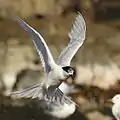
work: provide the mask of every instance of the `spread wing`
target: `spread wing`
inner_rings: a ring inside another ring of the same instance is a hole
[[[63,66],[69,66],[71,62],[72,59],[78,50],[82,45],[85,39],[86,33],[86,25],[84,19],[80,13],[78,13],[78,14],[71,30],[70,35],[69,33],[70,41],[68,44],[67,48],[64,50],[63,50],[58,59],[57,64]]]
[[[69,104],[73,103],[76,104],[76,103],[72,101],[69,97],[66,96],[67,93],[76,92],[77,91],[73,88],[69,86],[66,86],[66,83],[63,82],[59,87],[59,88],[56,89],[54,93],[53,91],[53,95],[52,93],[50,94],[49,94],[43,90],[43,88],[42,84],[40,85],[41,84],[34,85],[28,88],[18,91],[13,92],[12,91],[11,96],[15,96],[19,98],[26,98],[37,99],[42,100],[46,103],[50,102],[50,104],[55,103],[55,104],[58,103],[56,104],[61,103],[65,103]],[[71,90],[69,91],[67,92],[67,90]]]
[[[30,87],[26,88],[22,90],[16,91],[11,93],[11,96],[17,96],[21,98],[30,98],[34,99],[35,98],[39,98],[40,101],[43,97],[44,99],[44,97],[46,93],[45,93],[43,88],[43,84],[41,83],[42,84],[33,85]],[[61,93],[67,94],[70,93],[74,93],[78,91],[78,90],[73,87],[74,86],[69,86],[67,83],[63,82],[62,83],[59,87],[60,88],[57,88],[55,95],[58,95],[54,97],[60,96],[59,95],[60,92]],[[62,94],[60,94],[60,95],[64,95]],[[49,96],[52,97],[52,96],[53,95]]]
[[[47,73],[49,73],[53,64],[55,64],[55,63],[52,56],[50,51],[46,43],[45,42],[45,41],[41,35],[34,29],[21,19],[19,17],[15,17],[15,20],[19,23],[21,27],[25,29],[29,34],[31,37],[33,42],[40,57],[42,62],[43,68],[44,66],[44,71]]]
[[[34,85],[29,87],[22,90],[16,91],[11,93],[11,96],[17,96],[19,98],[33,98],[31,99],[37,98],[42,99],[43,97],[43,86],[40,84],[36,84],[38,85]]]

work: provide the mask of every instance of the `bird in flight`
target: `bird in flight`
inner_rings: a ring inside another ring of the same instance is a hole
[[[60,98],[65,102],[68,100],[64,94],[59,88],[60,86],[63,82],[64,81],[71,77],[74,81],[75,74],[75,70],[74,68],[70,66],[71,62],[72,59],[78,50],[83,44],[86,36],[86,25],[84,19],[80,13],[78,13],[78,14],[73,25],[70,33],[69,34],[70,41],[69,42],[67,47],[63,50],[58,58],[59,59],[55,62],[49,49],[44,39],[41,35],[40,33],[39,33],[33,28],[20,18],[19,17],[15,17],[15,19],[20,25],[25,30],[26,30],[32,39],[33,42],[39,55],[44,69],[45,75],[45,80],[43,80],[40,84],[34,85],[28,88],[21,90],[13,92],[12,95],[18,95],[19,97],[30,98],[35,99],[33,98],[38,98],[39,100],[43,100],[47,98],[50,100],[54,100],[59,97],[57,96],[62,96],[58,98]]]

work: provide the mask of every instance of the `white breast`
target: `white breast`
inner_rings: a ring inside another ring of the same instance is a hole
[[[115,103],[117,104],[114,104],[112,108],[112,112],[114,116],[117,120],[120,120],[120,103]]]
[[[46,82],[46,86],[50,87],[48,86],[55,84],[59,84],[60,82],[60,80],[65,80],[67,78],[68,74],[64,71],[63,70],[60,66],[56,65],[53,70],[52,69],[48,75],[48,80]]]

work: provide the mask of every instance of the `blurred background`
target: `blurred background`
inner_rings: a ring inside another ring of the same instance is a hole
[[[44,78],[42,66],[34,46],[28,35],[11,17],[11,13],[19,16],[27,22],[38,31],[40,32],[46,41],[56,61],[61,51],[66,47],[69,40],[68,34],[70,31],[78,10],[84,17],[86,22],[87,28],[87,35],[85,43],[75,56],[72,62],[72,66],[76,68],[77,74],[75,81],[75,85],[78,89],[78,93],[72,94],[71,95],[76,103],[80,106],[73,115],[66,119],[69,120],[77,119],[86,120],[111,120],[115,119],[112,115],[111,109],[111,105],[105,105],[105,101],[110,98],[112,98],[115,94],[120,93],[120,11],[120,0],[0,0],[0,120],[42,120],[44,119],[49,120],[53,120],[53,118],[44,114],[34,101],[26,100],[22,100],[12,99],[8,96],[12,91],[21,89],[40,82]]]

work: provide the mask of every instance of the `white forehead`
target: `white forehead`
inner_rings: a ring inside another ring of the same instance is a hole
[[[113,99],[120,99],[120,94],[118,94],[114,96]]]

